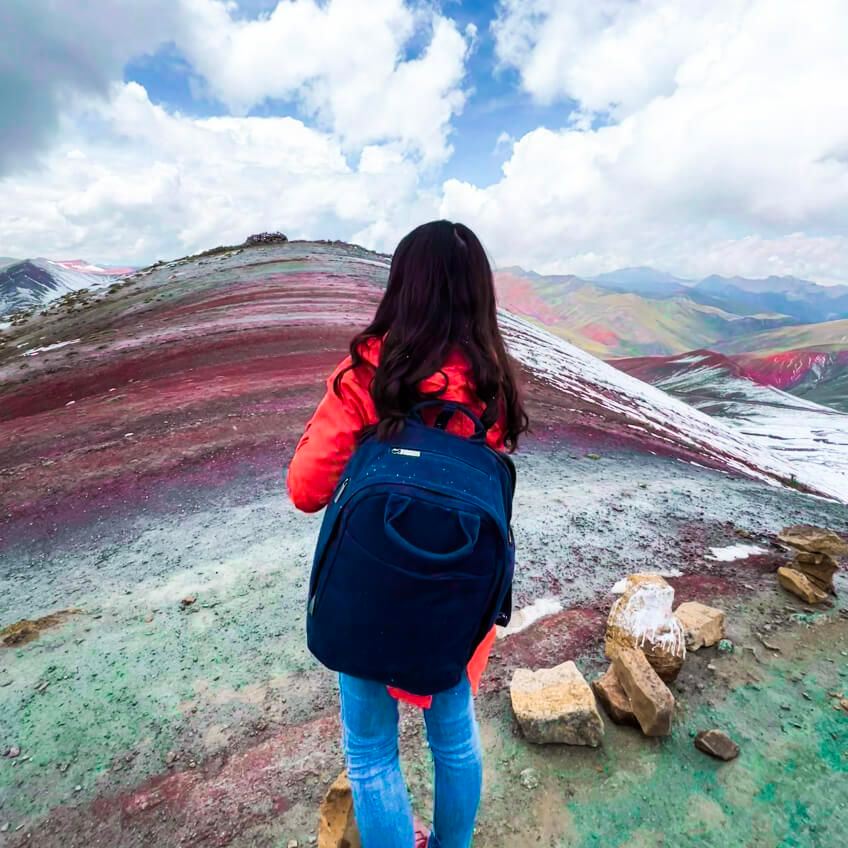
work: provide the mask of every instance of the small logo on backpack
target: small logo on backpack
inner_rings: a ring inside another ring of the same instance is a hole
[[[390,452],[394,455],[410,457],[414,457],[417,458],[421,456],[421,452],[418,450],[398,448],[393,448]]]

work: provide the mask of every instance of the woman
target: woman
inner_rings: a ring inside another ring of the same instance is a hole
[[[288,491],[296,507],[310,513],[326,506],[360,435],[376,428],[378,438],[389,436],[399,428],[412,407],[423,399],[436,398],[462,403],[478,414],[489,428],[486,440],[495,449],[513,451],[529,424],[498,326],[492,271],[481,242],[466,226],[442,220],[421,225],[403,238],[393,256],[387,288],[372,323],[351,341],[350,352],[327,381],[327,390],[296,449],[287,477]],[[468,665],[467,676],[452,688],[429,696],[415,695],[344,674],[340,675],[341,711],[345,752],[357,820],[364,848],[407,848],[426,844],[433,848],[468,848],[480,799],[482,769],[481,752],[473,702],[495,636],[493,627],[477,648]],[[429,837],[415,826],[398,759],[398,699],[422,707],[435,768],[434,830]],[[472,424],[462,416],[453,416],[448,429],[466,436]]]

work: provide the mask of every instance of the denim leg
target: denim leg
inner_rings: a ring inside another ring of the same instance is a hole
[[[364,848],[411,848],[414,844],[413,818],[409,798],[400,767],[398,745],[398,703],[388,694],[385,685],[340,674],[341,714],[344,746],[356,818]]]
[[[469,848],[481,795],[482,773],[482,755],[478,728],[474,712],[473,700],[468,680],[465,676],[457,686],[435,695],[431,707],[423,712],[435,768],[434,826],[429,848]]]

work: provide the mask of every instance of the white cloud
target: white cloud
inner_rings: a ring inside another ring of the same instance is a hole
[[[603,0],[597,4],[509,0],[494,28],[501,60],[519,69],[524,87],[541,101],[575,99],[584,115],[608,115],[608,125],[595,129],[533,130],[518,140],[498,182],[484,189],[456,180],[446,182],[441,212],[476,226],[502,262],[517,262],[542,270],[588,273],[623,264],[655,264],[694,276],[720,270],[738,273],[802,272],[826,281],[848,280],[848,248],[844,234],[848,199],[848,96],[844,82],[848,75],[848,6],[841,0],[812,0],[804,5],[786,0],[693,0],[685,5],[673,0]]]
[[[0,173],[16,166],[55,135],[59,118],[77,96],[107,98],[110,84],[121,80],[125,63],[171,42],[188,61],[194,74],[192,88],[222,101],[233,113],[241,115],[270,98],[297,102],[322,128],[336,133],[347,152],[370,143],[396,142],[431,166],[448,158],[451,117],[462,110],[466,96],[462,88],[466,55],[476,34],[473,28],[462,34],[453,21],[426,4],[411,4],[403,0],[350,0],[290,0],[279,2],[271,12],[249,20],[241,17],[238,3],[217,0],[111,0],[105,4],[44,0],[5,0],[0,17],[0,127],[5,142],[0,149]],[[413,44],[420,55],[407,55]]]
[[[236,112],[245,112],[267,98],[296,99],[327,128],[331,128],[350,150],[371,142],[396,141],[429,163],[443,162],[451,152],[447,140],[451,117],[462,109],[465,98],[461,85],[465,71],[465,57],[475,32],[462,35],[453,21],[425,7],[413,8],[402,0],[370,0],[366,8],[360,0],[333,0],[321,6],[312,0],[279,3],[270,15],[249,21],[234,20],[230,6],[217,0],[180,0],[191,28],[179,44],[212,93]],[[403,53],[412,36],[429,35],[421,56],[405,59]]]
[[[3,0],[0,8],[0,176],[14,169],[31,165],[35,156],[48,146],[58,132],[60,116],[78,97],[107,96],[110,84],[121,78],[125,64],[130,58],[156,49],[157,45],[182,32],[178,7],[174,0],[110,0],[109,4],[47,0]]]
[[[499,264],[518,263],[540,271],[590,273],[626,265],[651,264],[685,275],[794,273],[823,281],[848,281],[848,50],[848,5],[842,0],[687,0],[503,0],[493,29],[500,62],[517,70],[525,92],[540,103],[563,104],[560,129],[537,128],[515,139],[510,125],[492,142],[495,154],[508,156],[501,179],[486,187],[455,179],[440,184],[437,168],[450,156],[450,130],[465,101],[465,64],[479,37],[427,3],[375,0],[364,10],[360,0],[260,2],[267,11],[250,20],[234,4],[213,0],[151,0],[145,4],[114,0],[96,15],[91,4],[9,0],[16,39],[4,39],[0,56],[0,128],[33,125],[19,137],[6,131],[0,163],[15,166],[1,182],[0,255],[84,256],[100,262],[144,262],[240,240],[251,231],[280,227],[294,237],[340,237],[387,251],[413,226],[438,214],[462,220],[477,230]],[[119,83],[125,61],[173,40],[203,90],[229,106],[233,116],[201,120],[153,106],[141,86]],[[309,119],[244,117],[243,113],[270,97],[297,101]],[[21,171],[14,156],[38,145],[51,122],[60,124],[40,170]],[[16,100],[4,99],[3,74],[30,81]],[[58,69],[41,85],[46,65]]]
[[[749,0],[599,0],[589,3],[579,0],[502,0],[493,28],[496,39],[496,52],[502,63],[518,69],[524,88],[541,102],[549,103],[562,98],[578,99],[583,107],[594,112],[609,111],[621,118],[658,97],[675,91],[677,72],[706,40],[725,38],[732,33]]]
[[[375,145],[363,149],[358,168],[351,167],[334,135],[312,129],[292,118],[225,118],[195,119],[172,114],[151,103],[145,90],[137,84],[115,85],[110,101],[69,117],[63,134],[66,140],[46,159],[44,170],[7,178],[2,184],[5,208],[15,211],[0,218],[0,242],[8,255],[95,256],[102,262],[143,262],[183,255],[223,243],[240,243],[250,232],[280,228],[291,237],[350,237],[366,226],[392,231],[387,222],[408,220],[409,209],[420,209],[417,166],[392,148]],[[94,135],[80,127],[96,127]]]

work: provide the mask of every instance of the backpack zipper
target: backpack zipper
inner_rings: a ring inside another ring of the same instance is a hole
[[[343,480],[335,495],[333,499],[334,503],[337,503],[345,490],[350,480],[349,476]]]

